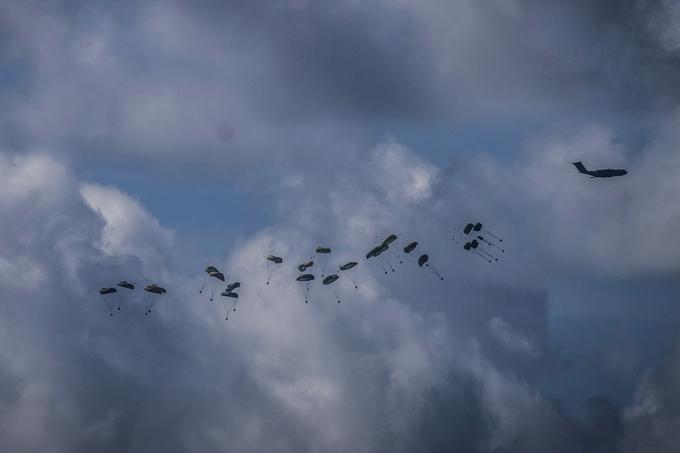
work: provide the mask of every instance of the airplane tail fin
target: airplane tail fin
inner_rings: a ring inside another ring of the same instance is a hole
[[[577,161],[579,162],[573,162],[573,165],[577,168],[580,173],[585,174],[589,174],[589,172],[586,168],[581,161]]]

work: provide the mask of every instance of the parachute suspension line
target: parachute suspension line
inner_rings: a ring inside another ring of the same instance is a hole
[[[354,284],[354,289],[358,289],[358,273],[355,266],[355,268],[353,269],[352,269],[350,274],[348,277],[350,281]]]
[[[503,253],[504,253],[504,249],[494,243],[489,241],[483,237],[481,236],[477,236],[477,238],[491,247],[497,248],[499,250]]]
[[[398,260],[400,264],[403,264],[403,260],[400,255],[398,251],[398,249],[396,253],[395,252],[391,247],[389,250],[388,248],[389,253],[397,260]]]
[[[438,271],[434,266],[428,263],[426,263],[426,265],[439,279],[443,281],[444,279]]]
[[[492,260],[485,256],[477,250],[472,250],[472,251],[483,259],[489,262],[490,264],[492,261]]]
[[[329,291],[337,300],[337,303],[341,303],[339,288],[339,285],[335,285],[333,284],[331,285],[326,285]]]
[[[500,242],[503,242],[503,239],[497,236],[488,230],[484,229],[484,233],[485,232],[491,236],[496,239]]]
[[[199,294],[202,294],[205,289],[205,288],[207,284],[207,278],[209,277],[203,276],[202,279],[201,286],[199,290]]]
[[[229,311],[227,307],[227,304],[226,299],[225,301],[223,297],[221,301],[225,312],[225,320],[229,320]]]
[[[492,260],[498,261],[498,258],[493,255],[485,250],[481,249],[477,250],[482,253],[484,257],[488,259],[490,263],[491,262],[494,261]]]

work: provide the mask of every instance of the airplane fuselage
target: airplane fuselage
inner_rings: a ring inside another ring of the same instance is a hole
[[[594,178],[606,178],[619,176],[623,176],[627,174],[627,171],[622,169],[604,169],[600,170],[590,171],[587,174]]]

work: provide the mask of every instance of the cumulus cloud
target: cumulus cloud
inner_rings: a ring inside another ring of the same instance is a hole
[[[81,189],[81,193],[89,207],[102,216],[105,222],[99,243],[100,248],[108,255],[112,256],[121,255],[134,255],[140,258],[147,269],[155,269],[159,273],[168,266],[170,260],[173,241],[173,232],[161,226],[157,220],[147,212],[141,204],[127,195],[112,187],[104,187],[93,184],[84,184]]]

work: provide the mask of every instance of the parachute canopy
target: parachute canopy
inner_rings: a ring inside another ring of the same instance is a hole
[[[426,254],[424,254],[420,256],[418,260],[418,265],[421,267],[427,263],[429,259],[428,255]]]
[[[317,254],[327,254],[331,253],[331,249],[329,248],[318,246],[315,251]]]
[[[463,231],[465,235],[467,235],[473,230],[474,226],[472,223],[468,223],[464,228]]]
[[[390,234],[382,243],[382,245],[388,245],[396,240],[397,240],[397,236],[393,234]]]
[[[241,286],[240,282],[236,282],[229,284],[226,288],[226,292],[231,292]]]
[[[379,256],[381,254],[387,250],[388,250],[389,246],[385,244],[381,244],[381,245],[375,247],[366,255],[366,259]]]
[[[215,272],[219,272],[219,271],[216,267],[212,266],[208,266],[204,269],[205,273],[210,274]]]
[[[98,292],[102,295],[112,294],[117,292],[118,291],[114,288],[110,287],[108,288],[101,288]]]
[[[314,265],[314,261],[310,260],[308,260],[298,265],[298,270],[301,272],[303,272]]]
[[[272,255],[268,255],[266,259],[277,264],[281,264],[283,261],[284,260],[280,257]]]
[[[323,279],[323,284],[325,285],[329,285],[333,283],[339,279],[339,276],[335,274],[333,274],[328,276]]]
[[[477,232],[481,231],[483,227],[483,225],[482,224],[478,222],[473,226],[473,230]]]
[[[217,279],[223,282],[225,282],[225,278],[224,274],[218,271],[216,271],[208,273],[209,276]]]
[[[221,293],[222,298],[223,297],[237,298],[239,297],[237,293],[230,291],[226,290]]]
[[[167,291],[166,289],[155,284],[150,284],[145,286],[144,290],[148,292],[161,295],[161,294],[165,294]]]
[[[351,261],[339,266],[339,269],[342,271],[348,270],[354,268],[359,263],[352,261]]]
[[[132,290],[134,290],[135,287],[134,284],[128,282],[124,280],[117,283],[117,286]]]
[[[411,242],[403,249],[406,254],[407,252],[407,254],[411,252],[417,247],[418,243],[419,242]]]
[[[307,282],[311,281],[315,279],[315,276],[312,274],[301,274],[295,279],[298,281],[303,282]]]

